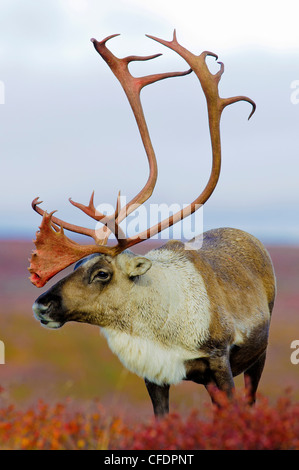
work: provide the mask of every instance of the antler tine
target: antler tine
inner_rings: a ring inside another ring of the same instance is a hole
[[[222,98],[223,105],[223,109],[227,106],[231,104],[235,103],[239,101],[245,101],[251,104],[252,106],[252,110],[248,117],[248,120],[250,120],[256,109],[256,105],[254,101],[249,98],[245,96],[235,96],[237,97],[227,98]]]
[[[119,194],[118,196],[115,214],[107,216],[97,211],[94,205],[94,192],[93,190],[88,207],[80,203],[73,201],[69,198],[71,204],[83,211],[86,215],[103,224],[105,230],[101,231],[100,229],[96,230],[87,228],[66,222],[58,218],[53,216],[54,210],[51,214],[51,224],[55,231],[59,230],[57,226],[59,226],[70,231],[92,237],[97,244],[101,245],[105,245],[106,239],[107,237],[105,233],[109,229],[115,236],[118,241],[125,239],[124,233],[119,226],[116,219],[119,212]],[[38,206],[42,201],[38,201],[39,198],[35,198],[32,202],[32,208],[43,217],[46,212]],[[103,232],[105,236],[101,236]]]
[[[204,51],[198,56],[196,56],[178,43],[176,34],[176,30],[174,30],[172,41],[168,41],[149,35],[145,35],[153,40],[160,43],[165,46],[170,48],[183,57],[200,80],[202,87],[207,99],[207,103],[208,107],[213,103],[217,102],[218,112],[220,115],[224,108],[229,105],[238,101],[247,101],[252,105],[253,109],[248,118],[249,120],[257,108],[255,102],[246,96],[239,96],[232,98],[220,98],[218,92],[217,86],[224,71],[224,65],[222,62],[218,62],[220,65],[220,70],[214,75],[210,72],[205,62],[205,58],[208,56],[213,56],[217,61],[218,57],[215,53],[208,51]]]
[[[93,190],[88,206],[81,203],[76,202],[69,198],[69,202],[74,206],[81,210],[87,215],[97,221],[103,223],[103,228],[95,230],[96,241],[97,243],[105,245],[107,238],[107,228],[116,235],[118,231],[116,227],[116,223],[114,215],[110,216],[107,216],[98,211],[97,210],[94,205],[94,192]]]
[[[74,206],[78,208],[84,212],[84,213],[93,218],[95,218],[96,210],[95,206],[94,205],[94,190],[91,195],[90,200],[88,206],[86,206],[80,203],[74,201],[70,198],[69,197],[69,202]],[[94,220],[98,220],[97,218]]]
[[[121,198],[120,200],[121,195],[121,191],[119,191],[117,198],[117,200],[115,212],[113,216],[113,221],[115,225],[115,236],[118,242],[119,247],[120,246],[125,246],[126,248],[126,237],[124,233],[121,228],[120,228],[118,219],[121,208]]]
[[[92,237],[96,243],[97,239],[96,235],[95,230],[83,227],[68,223],[56,217],[53,217],[52,215],[55,211],[51,213],[51,225],[52,225],[55,230],[55,228],[53,224],[55,224],[61,227],[70,231],[88,236]],[[32,202],[32,207],[36,212],[42,216],[44,216],[47,212],[37,206],[43,202],[38,200],[40,198],[36,197]]]

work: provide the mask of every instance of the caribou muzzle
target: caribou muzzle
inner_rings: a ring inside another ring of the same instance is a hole
[[[35,318],[45,327],[52,329],[56,329],[62,327],[66,321],[63,318],[63,308],[61,302],[59,298],[55,298],[49,299],[47,293],[40,295],[34,303],[32,308],[34,313]]]

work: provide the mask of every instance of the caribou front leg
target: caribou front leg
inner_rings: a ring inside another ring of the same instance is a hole
[[[145,383],[153,405],[154,413],[156,417],[161,417],[169,413],[169,391],[170,385],[164,384],[166,385],[158,385],[149,381],[145,378]]]

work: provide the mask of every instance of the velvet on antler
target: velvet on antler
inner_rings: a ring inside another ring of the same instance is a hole
[[[94,230],[74,225],[63,221],[41,209],[37,197],[32,203],[33,209],[44,217],[35,241],[36,249],[33,253],[29,270],[31,274],[31,282],[38,287],[42,287],[53,276],[71,264],[90,254],[97,253],[103,253],[115,256],[124,250],[151,237],[191,214],[207,201],[216,187],[219,178],[221,162],[220,120],[223,109],[230,104],[243,100],[249,102],[253,107],[249,119],[255,110],[255,103],[249,98],[242,96],[230,98],[220,98],[218,92],[218,84],[225,68],[220,61],[220,70],[214,76],[209,70],[204,59],[208,56],[218,58],[216,54],[207,51],[197,56],[188,51],[177,42],[176,34],[174,31],[173,41],[166,41],[152,36],[148,37],[172,49],[185,59],[191,68],[184,72],[174,72],[151,75],[143,77],[133,77],[129,71],[128,66],[130,62],[150,60],[162,54],[143,57],[131,56],[121,59],[117,58],[106,46],[106,42],[119,35],[112,35],[101,41],[91,40],[96,50],[107,63],[120,82],[126,94],[134,114],[149,163],[149,176],[145,185],[137,195],[124,207],[120,208],[120,195],[118,195],[115,213],[109,216],[105,216],[96,210],[92,195],[88,206],[69,200],[73,205],[104,226],[100,229]],[[201,84],[207,103],[213,160],[210,178],[206,186],[199,196],[186,208],[141,233],[130,238],[126,238],[119,225],[126,217],[147,200],[151,196],[157,180],[157,163],[145,119],[140,99],[140,93],[143,87],[157,81],[172,77],[187,75],[193,71],[197,76]],[[92,237],[95,245],[81,245],[69,239],[64,233],[64,229]],[[108,236],[113,232],[118,243],[113,246],[107,246]]]

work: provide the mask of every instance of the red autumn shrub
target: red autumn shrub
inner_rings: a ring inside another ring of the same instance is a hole
[[[125,427],[118,418],[108,418],[103,411],[101,406],[93,402],[93,408],[89,411],[75,411],[66,404],[58,404],[51,406],[39,400],[36,405],[24,411],[15,409],[13,405],[0,408],[0,449],[14,450],[21,449],[25,450],[34,449],[46,450],[107,449],[110,440],[117,444],[120,437],[125,438]]]
[[[209,449],[246,450],[257,449],[278,450],[299,449],[299,404],[292,401],[286,393],[275,405],[271,405],[262,397],[254,407],[249,407],[241,397],[230,403],[221,395],[222,407],[214,410],[212,417],[203,416],[203,410],[193,410],[184,417],[175,412],[160,420],[153,419],[145,423],[140,422],[127,425],[120,419],[108,417],[102,406],[95,402],[87,409],[75,410],[73,404],[68,402],[51,406],[40,401],[33,406],[25,410],[16,409],[13,405],[0,404],[0,449],[27,449],[55,450],[62,449],[124,449],[137,450],[141,449],[156,450],[184,450]]]
[[[202,419],[200,410],[193,410],[184,418],[178,414],[172,414],[157,422],[153,420],[147,424],[139,425],[131,436],[127,435],[126,439],[122,442],[123,448],[159,450],[194,450],[198,449],[209,450],[277,450],[299,449],[299,404],[293,404],[291,400],[287,395],[278,400],[275,406],[271,406],[265,398],[260,398],[259,403],[252,407],[248,406],[245,400],[238,398],[232,403],[228,402],[224,396],[220,397],[222,404],[221,409],[215,408],[213,419]]]

